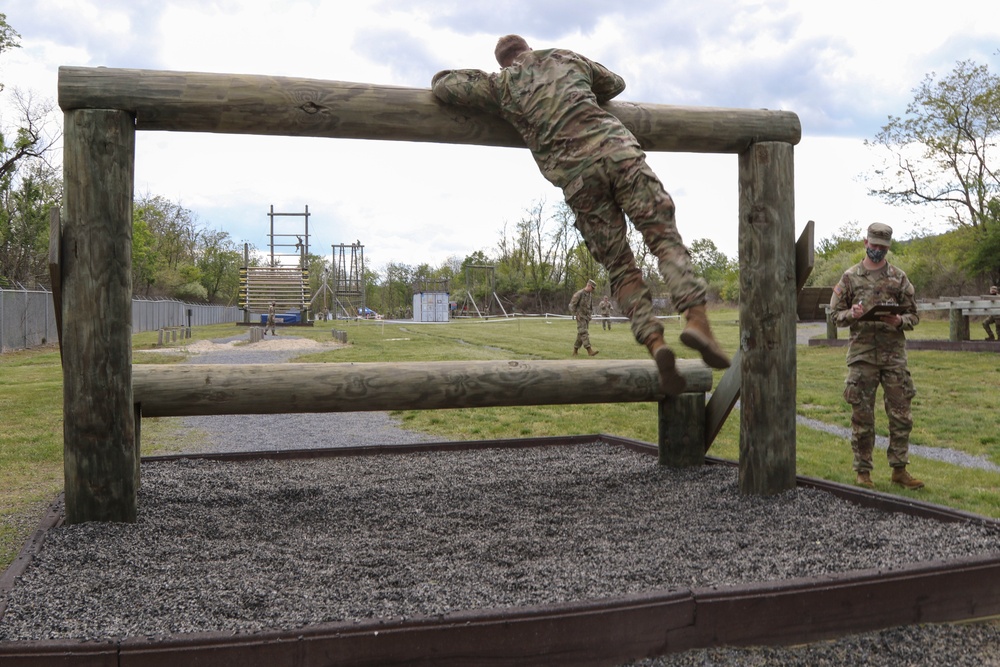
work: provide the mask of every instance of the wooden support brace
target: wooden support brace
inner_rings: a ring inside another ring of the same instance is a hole
[[[673,398],[666,398],[658,402],[658,429],[659,437],[658,446],[659,464],[672,467],[688,467],[702,465],[705,459],[705,422],[705,393],[685,393]]]

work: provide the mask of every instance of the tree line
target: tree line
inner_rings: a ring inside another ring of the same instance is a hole
[[[941,78],[930,74],[913,90],[914,98],[901,116],[893,116],[867,144],[879,152],[881,161],[870,170],[871,194],[896,205],[931,207],[943,213],[952,231],[893,240],[893,262],[905,270],[921,295],[942,296],[974,293],[1000,281],[1000,173],[994,153],[1000,130],[1000,80],[984,65],[965,60]],[[563,312],[573,292],[592,278],[606,289],[608,275],[591,257],[573,223],[573,212],[562,202],[550,206],[543,200],[529,203],[519,220],[505,223],[493,248],[475,250],[465,257],[451,257],[439,265],[391,263],[365,271],[366,304],[387,316],[406,316],[412,306],[412,294],[426,285],[448,284],[454,301],[472,300],[495,312]],[[62,202],[62,175],[55,159],[62,132],[54,103],[36,100],[27,91],[5,91],[0,82],[0,92],[16,115],[12,123],[0,116],[0,287],[48,287],[49,214]],[[161,196],[146,194],[136,197],[133,207],[133,288],[136,295],[228,304],[236,301],[245,249],[226,233],[199,221],[193,212]],[[844,270],[862,258],[862,223],[846,220],[836,234],[818,242],[816,265],[808,285],[833,286]],[[738,261],[722,253],[712,240],[703,238],[687,243],[696,272],[708,282],[710,300],[735,304],[739,295]],[[630,238],[637,262],[654,294],[664,294],[662,279],[638,234],[630,226]],[[306,256],[313,293],[318,293],[331,268],[329,257]],[[0,55],[19,46],[20,37],[0,12]],[[250,264],[264,264],[263,254],[250,247]],[[661,297],[656,304],[669,308]]]

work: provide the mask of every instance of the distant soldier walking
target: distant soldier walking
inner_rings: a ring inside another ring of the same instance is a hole
[[[982,323],[987,335],[986,340],[992,341],[995,340],[1000,339],[1000,316],[996,315],[990,315]],[[998,296],[998,290],[997,286],[990,286],[990,296]],[[996,336],[991,329],[991,323],[996,329]],[[995,303],[995,305],[1000,305],[1000,303]]]
[[[602,317],[602,329],[611,330],[611,305],[609,297],[605,295],[599,304],[599,310]]]
[[[871,475],[873,467],[872,456],[875,440],[875,405],[877,388],[881,383],[889,425],[888,463],[892,469],[891,482],[909,489],[919,489],[925,484],[907,473],[909,437],[913,425],[911,402],[916,393],[907,364],[904,331],[913,329],[919,322],[913,287],[904,272],[886,261],[886,256],[891,242],[892,228],[882,223],[872,223],[865,241],[866,254],[862,261],[848,269],[834,288],[830,308],[839,326],[849,326],[851,335],[847,355],[848,374],[845,383],[844,398],[852,407],[852,445],[857,486],[875,488]],[[863,319],[866,312],[874,306],[891,304],[903,307],[901,313],[883,315],[877,320]]]
[[[589,337],[589,323],[592,318],[593,308],[592,292],[596,284],[594,280],[588,280],[586,286],[574,294],[569,304],[569,310],[573,314],[577,324],[577,334],[572,355],[577,357],[580,347],[584,347],[590,357],[596,355],[600,352],[592,349]]]

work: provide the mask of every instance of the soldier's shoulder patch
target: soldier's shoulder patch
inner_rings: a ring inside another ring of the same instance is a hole
[[[843,290],[840,283],[838,283],[833,289],[834,293],[838,295],[842,294]]]

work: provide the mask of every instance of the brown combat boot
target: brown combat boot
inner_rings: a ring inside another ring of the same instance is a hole
[[[595,356],[600,353],[599,352],[598,350],[594,350],[592,347],[587,347],[586,349],[589,356]]]
[[[866,471],[861,471],[857,473],[856,481],[856,485],[871,489],[875,489],[875,485],[870,476],[870,472]]]
[[[655,334],[647,339],[645,343],[658,368],[661,390],[668,396],[672,397],[681,394],[686,387],[686,380],[677,370],[675,362],[675,355],[665,343],[662,334]]]
[[[924,487],[924,483],[920,480],[913,477],[906,471],[905,467],[897,467],[893,469],[891,479],[892,483],[902,486],[908,489],[914,490],[919,489]]]
[[[716,369],[725,369],[731,365],[731,361],[716,341],[711,331],[708,320],[705,305],[691,306],[684,312],[687,322],[686,326],[680,337],[681,342],[687,346],[699,352],[707,365]]]
[[[574,348],[572,355],[573,356],[578,356],[579,350],[579,348]]]

